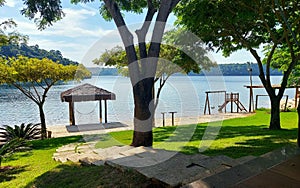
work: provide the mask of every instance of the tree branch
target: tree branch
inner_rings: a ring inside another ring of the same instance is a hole
[[[39,102],[37,98],[34,96],[30,94],[32,93],[27,91],[19,85],[15,83],[12,83],[12,85],[18,89],[26,96],[32,100],[37,104],[39,104]]]
[[[169,9],[170,12],[169,13],[173,12],[172,11],[177,5],[180,1],[181,0],[173,0],[171,4],[170,11]]]
[[[143,58],[147,57],[146,47],[145,45],[142,48],[140,43],[145,44],[145,42],[146,35],[148,31],[151,24],[151,22],[155,13],[157,12],[157,10],[154,6],[152,0],[147,0],[148,6],[148,10],[143,24],[141,28],[135,31],[137,35],[139,44],[140,45],[139,47],[142,52],[142,53],[140,52],[140,57]],[[146,55],[144,55],[145,53]],[[144,50],[141,50],[142,49]]]
[[[270,71],[271,61],[274,53],[277,46],[276,42],[272,47],[272,48],[268,56],[266,66],[266,80],[268,85],[271,86],[270,75]]]
[[[35,87],[33,82],[31,82],[31,86],[34,90],[35,93],[37,97],[35,98],[37,98],[40,103],[41,101],[41,99],[39,94],[36,88],[37,87]]]
[[[156,71],[158,58],[159,56],[160,51],[160,47],[166,23],[167,20],[170,13],[173,9],[179,2],[179,0],[171,0],[173,1],[167,0],[161,0],[160,2],[160,6],[156,20],[153,32],[149,49],[148,53],[148,57],[150,57],[149,62],[149,67],[146,71],[147,76],[148,75],[152,75],[154,76]]]
[[[285,89],[287,85],[288,78],[290,74],[296,65],[296,64],[298,61],[296,55],[295,57],[295,53],[293,45],[290,41],[288,35],[286,35],[286,38],[287,44],[289,48],[292,60],[286,71],[284,71],[283,78],[282,77],[281,87],[278,93],[278,96],[282,97],[284,93]]]
[[[126,53],[128,60],[128,64],[129,72],[132,84],[134,84],[139,80],[140,76],[140,72],[139,67],[137,61],[137,57],[135,49],[133,40],[133,36],[126,25],[120,10],[117,4],[114,0],[104,0],[105,5],[108,10],[110,13],[117,27],[123,43],[125,47]]]
[[[139,52],[141,61],[142,71],[147,69],[146,66],[145,62],[147,57],[146,41],[146,34],[148,33],[150,25],[154,15],[157,11],[157,10],[154,6],[152,0],[147,0],[148,6],[148,10],[146,15],[145,20],[141,29],[135,31],[137,35],[138,39],[139,47]]]
[[[157,95],[156,95],[155,110],[157,107],[159,102],[160,92],[161,94],[162,89],[165,84],[167,80],[171,75],[167,75],[167,77],[165,78],[163,78],[163,74],[159,79],[160,79],[160,85],[158,89]]]
[[[44,104],[45,100],[46,100],[47,94],[49,90],[53,85],[55,83],[50,84],[47,88],[45,88],[43,93],[42,98],[41,104]]]

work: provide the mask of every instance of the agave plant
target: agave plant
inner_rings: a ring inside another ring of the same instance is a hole
[[[16,138],[12,139],[4,144],[5,145],[0,146],[0,167],[1,165],[2,159],[10,155],[16,151],[16,150],[24,145],[24,139],[20,138]]]
[[[16,138],[20,138],[26,140],[30,140],[35,139],[40,136],[40,130],[38,127],[41,125],[39,124],[34,124],[30,123],[26,125],[23,122],[20,126],[16,125],[13,127],[6,125],[5,126],[0,128],[0,131],[2,131],[2,138],[6,139],[7,142]]]

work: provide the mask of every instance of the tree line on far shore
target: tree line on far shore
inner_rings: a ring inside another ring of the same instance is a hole
[[[209,75],[215,75],[210,73],[216,72],[216,69],[220,69],[221,73],[225,76],[248,76],[249,74],[248,68],[249,68],[247,63],[232,63],[228,64],[219,64],[218,67],[212,67],[210,72]],[[117,68],[103,68],[95,67],[91,67],[87,69],[95,76],[115,76],[119,75]],[[257,64],[251,64],[252,71],[252,75],[254,76],[258,76],[259,74],[259,69]],[[277,69],[271,69],[270,75],[277,76],[283,75],[281,71]],[[202,76],[206,75],[202,70],[199,74],[191,72],[187,75],[192,76]]]
[[[20,55],[32,58],[42,59],[43,58],[47,58],[53,61],[63,65],[77,65],[80,63],[71,60],[67,58],[63,57],[62,53],[58,50],[51,50],[49,51],[42,49],[37,45],[30,46],[24,43],[19,44],[13,43],[15,44],[10,44],[2,46],[0,46],[0,56],[9,57],[16,57]]]

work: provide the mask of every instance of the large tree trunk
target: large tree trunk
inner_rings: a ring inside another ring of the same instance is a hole
[[[39,106],[40,119],[41,123],[41,139],[43,139],[47,138],[47,132],[46,125],[45,116],[43,108],[43,104],[39,104],[38,106]]]
[[[153,96],[154,78],[147,78],[140,81],[136,84],[133,86],[134,104],[135,102],[134,113],[134,131],[132,143],[131,145],[136,147],[141,146],[145,146],[147,147],[152,146],[153,140],[152,128],[154,119],[154,103]]]
[[[297,107],[298,119],[298,130],[297,133],[298,131],[297,142],[299,148],[300,146],[300,106],[299,102]]]
[[[180,0],[161,0],[159,4],[159,8],[152,35],[150,46],[147,54],[145,43],[146,35],[149,30],[150,23],[156,11],[152,1],[147,1],[148,5],[148,11],[143,25],[141,29],[136,31],[140,49],[140,63],[139,65],[138,60],[134,45],[133,36],[129,29],[127,27],[120,9],[115,0],[104,0],[105,5],[113,19],[117,27],[124,45],[128,61],[128,66],[131,82],[133,86],[134,104],[135,104],[134,111],[134,130],[132,146],[152,146],[153,138],[152,131],[152,127],[154,120],[154,98],[153,94],[154,80],[157,64],[157,58],[159,57],[160,45],[168,16],[176,5],[178,4]]]
[[[280,122],[280,99],[277,97],[271,97],[270,95],[271,107],[271,119],[269,129],[273,130],[277,130],[281,129]]]

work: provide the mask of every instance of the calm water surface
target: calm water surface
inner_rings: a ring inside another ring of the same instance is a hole
[[[249,85],[249,76],[227,76],[223,77],[213,76],[194,76],[190,77],[186,76],[172,76],[168,81],[162,91],[158,107],[156,111],[156,117],[161,118],[161,112],[177,111],[176,117],[193,116],[202,115],[205,103],[205,91],[212,90],[225,90],[228,92],[240,92],[240,101],[248,110],[249,92],[243,85]],[[60,97],[60,93],[77,85],[84,83],[90,83],[115,93],[117,99],[113,101],[108,101],[108,117],[109,121],[130,121],[133,117],[133,104],[131,86],[130,82],[128,78],[112,76],[95,76],[90,79],[86,79],[80,83],[70,83],[63,85],[57,85],[52,87],[48,94],[44,108],[46,116],[46,123],[49,125],[67,125],[69,121],[68,118],[68,103],[61,102]],[[12,87],[0,87],[0,125],[11,125],[23,123],[39,123],[38,106],[16,89]],[[75,115],[77,124],[94,123],[98,122],[99,116],[99,102],[81,102],[75,104]],[[210,98],[213,113],[216,113],[216,108],[224,102],[224,95],[211,95]],[[263,97],[259,99],[259,107],[269,107],[268,97]],[[288,88],[285,94],[288,94],[290,99],[294,97],[294,90]],[[273,84],[279,83],[281,79],[279,75],[272,77]],[[255,89],[253,94],[266,94],[265,89]],[[258,77],[253,77],[253,84],[260,84],[261,83]],[[227,110],[230,109],[228,104]]]

